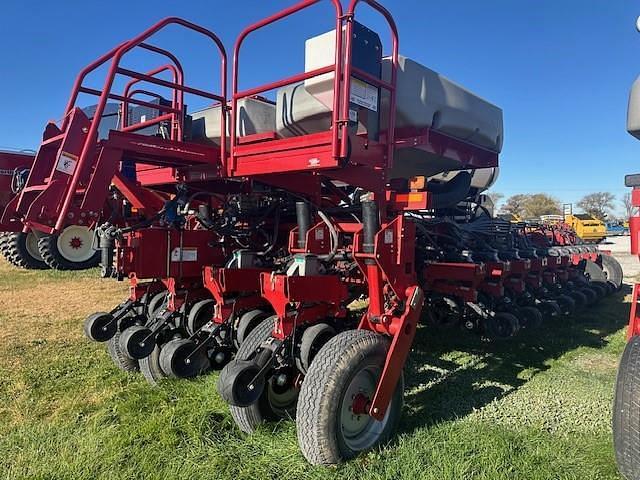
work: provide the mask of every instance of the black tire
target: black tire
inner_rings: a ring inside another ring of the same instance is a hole
[[[215,303],[214,299],[206,299],[195,303],[189,310],[189,313],[187,317],[187,323],[185,327],[189,335],[192,335],[198,331],[213,318]]]
[[[300,345],[298,358],[296,363],[299,369],[302,373],[306,374],[313,360],[322,347],[336,334],[335,329],[326,323],[320,323],[309,327],[303,332]]]
[[[579,290],[583,293],[587,299],[587,305],[593,305],[598,299],[598,294],[592,289],[588,287],[584,287]]]
[[[101,254],[100,250],[96,250],[90,258],[82,261],[74,261],[62,255],[58,247],[58,234],[41,237],[38,242],[38,247],[43,260],[50,268],[58,270],[82,270],[97,267],[101,259]]]
[[[576,304],[574,300],[570,296],[565,294],[560,294],[556,299],[556,300],[560,307],[563,315],[570,316],[574,314],[576,309]],[[594,295],[596,295],[594,291]]]
[[[114,364],[121,370],[127,372],[135,372],[139,371],[139,366],[138,361],[130,358],[121,351],[119,344],[119,339],[121,332],[117,331],[114,336],[107,343],[107,350]]]
[[[520,324],[525,328],[530,329],[534,329],[540,327],[543,321],[543,316],[539,309],[531,306],[520,307],[517,316]]]
[[[154,294],[149,302],[147,310],[148,310],[148,321],[152,322],[164,304],[166,298],[167,292],[165,291]]]
[[[587,306],[587,298],[584,293],[579,290],[573,290],[567,293],[574,300],[576,307],[577,310],[580,310]]]
[[[122,352],[130,358],[140,360],[151,354],[156,344],[156,340],[152,334],[152,330],[146,326],[136,325],[132,325],[121,332],[119,339],[119,347]]]
[[[95,342],[105,342],[111,339],[116,334],[118,327],[116,322],[112,314],[107,312],[95,312],[88,316],[83,323],[83,330],[86,337]]]
[[[251,332],[266,319],[272,315],[258,309],[254,309],[244,313],[238,321],[234,338],[234,341],[236,348],[240,348],[242,344]]]
[[[544,317],[549,318],[560,316],[562,314],[562,310],[556,301],[550,300],[544,300],[538,304],[538,308],[540,309]]]
[[[210,364],[205,351],[201,350],[191,357],[187,363],[186,359],[197,347],[195,343],[187,339],[179,339],[174,339],[163,345],[160,351],[159,362],[162,371],[172,378],[193,378],[203,373],[209,368]]]
[[[232,417],[240,430],[246,433],[253,433],[258,426],[263,423],[269,421],[275,421],[283,417],[282,415],[273,411],[266,397],[269,386],[267,386],[260,399],[252,405],[245,407],[229,406]],[[245,339],[237,353],[235,359],[238,360],[247,360],[256,349],[266,340],[270,337],[273,330],[274,322],[274,317],[268,317],[259,324]]]
[[[608,282],[614,286],[617,291],[621,289],[624,277],[623,270],[619,262],[615,258],[610,255],[602,255],[602,264],[603,270],[607,277]]]
[[[29,245],[33,242],[32,238],[35,234],[31,232],[27,234],[20,232],[2,232],[0,235],[0,252],[8,262],[17,267],[25,269],[48,269],[47,265],[37,251],[30,252],[31,247]],[[35,240],[34,246],[36,251],[38,242]]]
[[[489,338],[497,340],[504,340],[512,337],[519,331],[520,327],[517,317],[511,313],[505,312],[498,312],[491,316],[487,317],[484,322],[485,326],[485,333]]]
[[[319,351],[303,382],[299,397],[296,423],[298,442],[305,458],[313,465],[332,465],[353,457],[364,451],[374,448],[387,442],[394,432],[400,419],[403,403],[403,394],[404,384],[402,376],[394,393],[384,421],[378,422],[364,413],[360,415],[354,414],[350,406],[354,404],[350,391],[364,372],[370,383],[376,383],[384,364],[389,345],[389,339],[369,331],[361,330],[349,330],[336,335]],[[362,431],[349,430],[355,420],[359,421],[362,417]],[[366,389],[365,393],[368,398],[373,394]]]
[[[613,438],[617,464],[620,471],[628,480],[640,480],[640,404],[638,400],[640,396],[640,337],[634,336],[627,344],[621,359],[617,375],[613,411]]]
[[[608,287],[607,289],[606,283],[593,282],[592,281],[588,287],[595,291],[598,297],[598,299],[601,299],[607,296],[609,292]]]
[[[150,385],[157,386],[162,379],[167,377],[166,373],[162,369],[160,365],[160,348],[157,344],[150,355],[140,360],[139,363],[140,370],[143,375]]]
[[[453,300],[451,305],[446,299],[439,299],[429,305],[425,305],[424,311],[425,311],[427,324],[432,328],[444,330],[449,330],[460,327],[462,320],[462,316],[459,310],[452,308]]]

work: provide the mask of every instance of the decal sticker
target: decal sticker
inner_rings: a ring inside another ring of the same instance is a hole
[[[377,88],[367,83],[355,78],[352,78],[351,86],[350,99],[351,102],[375,112],[378,112],[378,100],[379,92]]]
[[[193,262],[197,261],[197,248],[174,248],[171,253],[171,262],[179,262],[181,261],[186,262]]]
[[[79,158],[74,155],[64,152],[62,152],[59,158],[57,163],[56,170],[69,175],[73,175]]]

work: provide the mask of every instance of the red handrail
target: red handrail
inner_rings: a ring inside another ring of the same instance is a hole
[[[347,11],[347,20],[346,33],[347,45],[345,51],[345,77],[344,88],[345,94],[343,98],[342,111],[343,118],[348,118],[349,110],[351,79],[352,74],[355,73],[360,76],[364,73],[356,69],[352,66],[352,51],[351,44],[353,36],[353,20],[355,17],[355,10],[359,3],[363,1],[375,10],[379,12],[386,20],[391,32],[392,42],[392,59],[391,78],[388,85],[374,78],[366,78],[364,79],[386,89],[389,91],[390,98],[388,127],[387,136],[387,164],[389,168],[393,165],[394,157],[394,153],[396,105],[397,100],[396,93],[398,61],[399,61],[399,37],[396,24],[390,12],[375,0],[352,0],[351,1]],[[347,139],[342,137],[342,146],[344,150],[347,146]]]
[[[171,121],[172,125],[171,132],[171,140],[183,140],[183,128],[184,112],[179,114],[171,113]],[[157,68],[147,73],[151,77],[167,71],[173,73],[173,79],[175,84],[183,85],[183,72],[172,65],[168,64]],[[160,99],[160,104],[163,99],[161,95],[143,90],[137,90],[132,93],[131,89],[134,85],[143,81],[137,78],[133,78],[127,83],[123,92],[123,96],[128,99],[136,93],[148,95]],[[172,108],[183,111],[183,92],[173,88]],[[123,118],[121,127],[122,131],[127,131],[128,125],[128,100],[122,103],[122,110]],[[163,110],[157,109],[160,113]],[[153,119],[158,123],[157,119]]]
[[[340,0],[330,0],[336,10],[336,52],[334,65],[311,72],[286,79],[290,83],[273,82],[256,89],[248,90],[244,92],[238,92],[239,60],[240,49],[245,39],[250,33],[290,16],[318,3],[323,0],[304,0],[294,5],[251,25],[243,30],[237,39],[234,48],[232,83],[232,92],[231,163],[231,169],[235,169],[236,161],[235,148],[238,142],[236,125],[237,101],[248,96],[247,92],[260,93],[278,88],[300,79],[299,81],[321,75],[323,73],[334,72],[333,126],[332,147],[334,158],[346,157],[347,151],[346,145],[339,150],[339,141],[341,132],[344,138],[347,134],[347,122],[339,118],[340,110],[340,100],[339,96],[342,73],[341,57],[342,41],[343,10]]]
[[[73,108],[78,94],[82,88],[82,82],[88,73],[111,59],[111,64],[94,115],[94,120],[102,117],[108,99],[116,97],[111,92],[116,74],[123,74],[143,80],[198,95],[213,97],[221,100],[222,106],[226,105],[227,85],[227,58],[225,49],[220,39],[211,31],[185,20],[175,17],[169,17],[157,23],[130,41],[122,44],[101,57],[83,70],[76,80],[71,98],[68,107],[67,113]],[[173,83],[162,81],[154,77],[140,74],[118,67],[125,54],[144,43],[147,39],[170,24],[175,24],[179,25],[208,37],[215,43],[219,51],[221,59],[221,95],[214,95]],[[85,165],[91,152],[92,145],[89,140],[97,136],[99,121],[92,121],[75,170],[68,189],[55,226],[56,231],[62,229],[78,185],[81,172],[85,171]],[[226,163],[226,121],[225,108],[221,108],[221,161]],[[168,111],[175,111],[162,106],[153,106]],[[141,104],[141,101],[129,99],[129,102]]]
[[[390,91],[390,109],[387,139],[387,164],[392,165],[394,153],[396,94],[397,74],[399,51],[398,31],[392,15],[375,0],[363,0],[386,19],[390,29],[392,38],[392,69],[390,82],[386,82],[352,66],[353,23],[355,16],[355,10],[360,0],[351,0],[347,13],[343,15],[342,7],[339,0],[330,0],[336,10],[336,36],[334,64],[246,90],[238,92],[239,56],[241,45],[249,34],[320,2],[322,0],[304,0],[290,7],[251,25],[242,31],[235,43],[232,88],[231,168],[235,169],[237,161],[236,148],[238,144],[236,122],[237,100],[329,73],[334,72],[332,123],[332,150],[334,159],[345,158],[348,154],[348,127],[351,81],[351,77],[355,76],[375,86]],[[343,27],[345,28],[344,39],[344,59],[342,55],[343,47]]]

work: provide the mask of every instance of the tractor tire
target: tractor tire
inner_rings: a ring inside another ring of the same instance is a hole
[[[69,226],[60,233],[41,237],[38,242],[38,249],[44,261],[50,268],[58,270],[81,270],[98,267],[101,257],[101,251],[92,249],[93,232],[85,227],[75,226]]]
[[[33,232],[26,233],[20,232],[2,232],[0,235],[0,252],[6,259],[10,263],[17,267],[25,269],[47,269],[48,267],[42,258],[38,249],[38,240]]]
[[[150,355],[140,360],[139,361],[139,367],[141,372],[151,386],[157,386],[161,380],[167,377],[167,375],[162,369],[160,365],[160,353],[161,349],[157,344]]]
[[[640,480],[640,404],[638,400],[640,396],[640,337],[634,336],[627,344],[621,359],[617,375],[613,411],[613,438],[617,464],[620,471],[628,480]]]
[[[115,365],[121,370],[127,372],[137,372],[140,368],[137,360],[132,359],[122,352],[119,345],[119,339],[121,332],[117,331],[115,335],[107,342],[107,349],[110,356]]]
[[[358,408],[366,411],[366,400],[372,398],[384,365],[390,342],[388,338],[365,330],[349,330],[336,335],[318,352],[303,382],[299,397],[296,423],[298,441],[303,455],[312,465],[331,465],[336,464],[387,442],[396,430],[402,412],[404,383],[401,375],[383,421],[378,421],[369,416],[365,411],[354,413],[356,399],[360,397],[363,401]]]
[[[623,272],[622,268],[620,264],[615,258],[610,255],[602,255],[602,266],[603,270],[607,277],[608,283],[613,285],[618,292],[621,289],[623,281]]]
[[[258,426],[263,423],[269,421],[276,421],[284,417],[290,416],[294,412],[297,401],[297,394],[290,398],[284,397],[283,401],[277,404],[269,398],[270,386],[268,381],[263,393],[258,401],[247,407],[229,406],[232,417],[240,430],[248,434],[253,433]],[[247,360],[250,356],[263,342],[269,338],[273,330],[274,322],[274,317],[269,317],[256,326],[253,330],[244,340],[234,359],[239,360]],[[277,398],[273,400],[282,400]]]

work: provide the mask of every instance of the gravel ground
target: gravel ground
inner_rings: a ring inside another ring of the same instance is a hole
[[[630,246],[630,236],[617,236],[607,238],[604,242],[600,244],[601,249],[606,250],[610,250],[617,260],[621,263],[624,273],[625,279],[625,283],[632,284],[634,283],[634,279],[640,275],[640,261],[636,256],[629,254]]]

